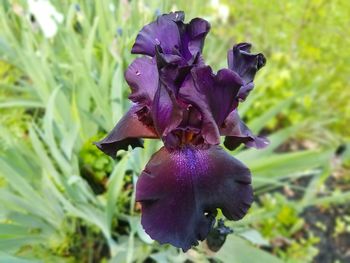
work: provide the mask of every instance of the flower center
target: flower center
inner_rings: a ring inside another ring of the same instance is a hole
[[[195,133],[191,131],[183,131],[182,134],[181,143],[182,145],[189,144],[193,141]]]
[[[183,130],[179,130],[181,129],[174,131],[175,136],[179,139],[178,140],[180,148],[182,148],[189,145],[197,145],[201,143],[202,143],[201,137],[198,131],[188,130],[189,129]]]

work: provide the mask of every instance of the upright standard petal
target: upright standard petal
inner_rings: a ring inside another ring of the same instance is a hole
[[[176,12],[171,12],[168,14],[163,14],[163,16],[169,19],[175,21],[173,22],[177,22],[184,21],[185,17],[185,15],[183,11],[174,11]]]
[[[131,53],[136,54],[142,54],[151,56],[155,56],[155,46],[160,45],[164,53],[171,54],[175,48],[179,48],[181,44],[180,35],[178,27],[176,22],[183,19],[183,12],[177,12],[166,15],[158,16],[157,20],[143,27],[137,36],[134,44],[132,48]]]
[[[221,209],[224,215],[231,220],[238,220],[245,215],[253,200],[253,194],[251,184],[250,170],[239,161],[228,154],[219,146],[202,146],[198,148],[189,146],[171,152],[164,147],[152,157],[139,178],[136,191],[136,200],[142,204],[142,224],[146,232],[154,239],[162,243],[169,243],[186,251],[192,246],[198,244],[198,240],[204,240],[215,223],[215,217],[217,213],[217,208]]]
[[[248,147],[263,148],[267,146],[269,142],[266,138],[257,136],[253,134],[240,118],[236,109],[229,114],[229,115],[222,126],[220,128],[220,134],[227,137],[225,137],[224,145],[227,149],[232,150],[236,149],[240,144],[244,143]]]
[[[127,69],[125,73],[125,78],[130,87],[132,92],[129,96],[129,99],[134,102],[143,105],[151,106],[156,91],[158,87],[158,74],[157,65],[155,59],[146,57],[141,57],[134,60]]]
[[[152,126],[148,126],[141,121],[139,119],[138,113],[143,110],[143,109],[138,106],[134,105],[130,109],[124,116],[117,124],[114,128],[104,139],[94,144],[102,151],[114,159],[118,150],[127,150],[129,145],[133,148],[138,147],[143,147],[143,141],[139,138],[157,138],[159,137]]]
[[[193,57],[202,52],[203,47],[206,35],[210,32],[210,26],[209,22],[203,19],[199,18],[195,18],[190,21],[189,25],[182,22],[178,23],[181,39],[181,52],[183,57],[188,61]]]
[[[236,72],[243,80],[244,84],[238,95],[238,99],[245,100],[249,93],[254,87],[253,81],[257,71],[265,65],[266,61],[264,55],[260,53],[256,54],[251,54],[250,51],[252,46],[248,43],[241,43],[234,46],[233,45],[233,49],[228,51],[227,60],[228,58],[228,67],[232,70]]]
[[[247,83],[252,82],[254,78],[257,71],[265,65],[266,61],[265,56],[261,53],[255,54],[251,54],[250,51],[252,46],[248,43],[241,43],[234,46],[233,45],[233,49],[228,51],[228,64],[229,68],[233,70],[242,77],[246,84]]]

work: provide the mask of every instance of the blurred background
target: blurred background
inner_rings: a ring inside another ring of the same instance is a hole
[[[194,1],[60,0],[2,0],[0,4],[0,262],[231,262],[235,263],[314,262],[350,262],[350,128],[350,40],[348,36],[350,1],[303,0],[293,1],[262,0],[242,1],[226,0]],[[105,135],[129,107],[129,89],[123,77],[126,68],[136,56],[130,54],[131,47],[140,29],[159,15],[173,10],[183,10],[186,14],[186,21],[198,16],[210,21],[212,28],[207,38],[204,50],[205,61],[216,70],[226,66],[226,52],[237,42],[251,42],[256,52],[263,52],[267,58],[267,65],[258,72],[255,89],[239,110],[253,132],[268,135],[271,145],[263,150],[241,148],[231,153],[252,169],[255,201],[247,216],[239,222],[226,222],[235,232],[226,237],[213,231],[208,239],[186,253],[167,245],[160,246],[145,234],[140,224],[140,206],[134,202],[135,184],[138,176],[152,154],[162,143],[153,141],[145,141],[145,148],[120,153],[116,161],[102,154],[92,143]]]

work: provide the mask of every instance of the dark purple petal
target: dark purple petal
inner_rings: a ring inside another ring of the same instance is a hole
[[[182,57],[178,56],[163,54],[161,49],[157,45],[156,52],[156,58],[159,75],[160,83],[166,86],[170,90],[177,96],[179,88],[192,68],[187,63]]]
[[[181,61],[170,61],[174,56],[168,56],[167,54],[163,54],[161,49],[157,46],[156,51],[156,55],[159,77],[159,86],[156,94],[154,98],[154,102],[152,108],[152,116],[157,132],[161,135],[166,147],[173,148],[178,147],[182,136],[175,133],[175,129],[190,128],[186,125],[184,127],[184,119],[190,120],[191,124],[196,125],[200,119],[196,119],[197,112],[193,108],[191,112],[188,112],[189,105],[178,99],[178,92],[181,85],[188,74],[189,74],[191,67],[179,57]]]
[[[170,20],[175,21],[173,22],[177,22],[184,21],[185,15],[183,11],[174,11],[176,12],[172,12],[168,14],[164,14],[163,16]]]
[[[166,14],[158,17],[156,21],[149,24],[142,28],[136,38],[135,43],[132,49],[132,53],[139,54],[143,54],[151,56],[155,56],[155,47],[159,45],[162,49],[162,53],[166,56],[170,56],[168,59],[173,60],[172,56],[178,56],[191,64],[193,63],[193,58],[202,51],[205,38],[210,29],[210,25],[206,20],[199,18],[192,19],[188,24],[183,23],[184,19],[184,12],[176,12],[174,13]]]
[[[148,126],[141,122],[138,115],[140,110],[142,112],[143,109],[137,106],[132,106],[130,109],[117,124],[113,129],[104,139],[100,141],[95,143],[98,148],[106,154],[114,158],[118,150],[127,150],[129,145],[133,148],[138,147],[142,147],[143,145],[141,138],[157,138],[159,137],[152,126]]]
[[[232,150],[236,149],[242,142],[248,147],[263,148],[267,146],[269,142],[266,138],[257,136],[253,134],[240,118],[236,109],[232,112],[231,112],[220,129],[220,134],[227,137],[225,139],[224,144],[227,149]]]
[[[157,51],[156,52],[157,64],[158,68],[161,68],[169,64],[171,64],[179,66],[186,66],[187,64],[187,60],[186,62],[182,56],[181,58],[181,54],[164,54],[162,50],[159,50],[158,45],[156,48]]]
[[[189,104],[183,112],[182,123],[181,121],[180,127],[184,129],[188,128],[194,130],[198,130],[199,132],[201,127],[202,121],[202,116],[198,109],[193,106],[194,105]]]
[[[160,84],[155,95],[152,107],[152,117],[155,128],[157,132],[162,138],[167,145],[167,141],[166,139],[169,134],[177,127],[178,127],[182,120],[183,110],[176,100],[174,92],[170,89],[163,83]]]
[[[129,95],[129,99],[134,102],[143,105],[151,106],[153,101],[154,95],[158,87],[158,72],[156,63],[155,59],[151,59],[147,57],[142,57],[134,60],[128,68],[125,73],[125,78],[129,85],[132,91],[131,95]]]
[[[194,106],[200,112],[202,121],[201,133],[203,138],[208,144],[214,145],[220,143],[220,135],[218,127],[210,108],[206,95],[200,92],[196,87],[194,81],[192,77],[189,77],[184,83],[179,92],[179,97],[188,103]]]
[[[238,75],[231,71],[227,69],[220,69],[215,77],[212,73],[210,67],[202,68],[198,68],[193,70],[194,75],[193,75],[198,88],[204,93],[206,94],[213,115],[218,125],[221,125],[232,110],[237,107],[236,98],[242,84],[241,80]]]
[[[190,40],[188,46],[188,48],[191,54],[194,55],[198,52],[202,52],[203,47],[205,38],[208,33],[209,33],[210,29],[210,24],[205,20],[200,18],[196,18],[191,20],[188,26],[189,36]]]
[[[234,71],[243,79],[245,87],[239,95],[240,100],[244,100],[252,89],[253,89],[254,85],[248,85],[253,81],[257,71],[265,65],[266,61],[264,55],[260,53],[258,54],[251,54],[250,52],[251,48],[251,44],[247,43],[241,43],[234,46],[233,45],[233,49],[228,51],[228,65],[230,69]]]
[[[251,54],[250,52],[251,48],[251,44],[247,43],[241,43],[234,46],[233,49],[228,51],[228,64],[229,68],[233,70],[242,77],[246,84],[247,83],[252,82],[254,78],[257,71],[265,65],[266,61],[264,55],[260,53],[256,54]]]
[[[210,24],[205,20],[200,18],[196,18],[191,20],[189,24],[179,23],[178,24],[180,32],[181,40],[181,52],[183,56],[186,60],[190,60],[194,56],[195,56],[202,51],[206,35],[207,35],[210,30]]]
[[[155,47],[159,44],[164,52],[165,53],[169,54],[173,53],[174,48],[178,48],[181,44],[180,35],[178,27],[176,23],[177,21],[181,21],[183,17],[183,12],[177,12],[171,14],[159,16],[157,20],[143,27],[137,36],[134,44],[132,48],[131,53],[136,54],[142,54],[151,56],[155,56]]]
[[[253,200],[253,194],[251,184],[251,175],[249,169],[218,146],[212,146],[208,148],[195,148],[187,147],[171,152],[164,147],[154,155],[146,166],[137,183],[136,200],[142,204],[142,224],[146,232],[154,239],[161,243],[169,243],[186,251],[192,246],[198,244],[198,240],[204,240],[215,223],[215,217],[217,213],[217,208],[221,209],[224,215],[231,220],[239,220],[245,215]]]
[[[254,88],[254,84],[255,83],[251,82],[247,84],[246,84],[241,87],[237,96],[240,101],[242,101],[246,100],[246,99],[249,94],[253,89]]]
[[[227,69],[222,69],[215,76],[209,66],[199,67],[193,68],[191,72],[192,74],[190,78],[188,78],[179,91],[179,97],[190,103],[198,108],[202,115],[203,122],[202,129],[202,133],[205,140],[210,144],[218,144],[220,136],[218,126],[221,126],[228,115],[237,105],[236,97],[242,84],[240,77],[232,71]]]

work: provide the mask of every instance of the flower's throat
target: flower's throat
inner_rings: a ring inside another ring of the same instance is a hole
[[[174,132],[179,142],[179,146],[182,147],[189,145],[197,145],[201,143],[201,137],[199,133],[191,130],[177,130]]]
[[[194,132],[190,131],[183,131],[182,134],[182,138],[181,143],[182,145],[186,144],[190,144],[194,138],[195,137],[194,134],[195,136]]]

